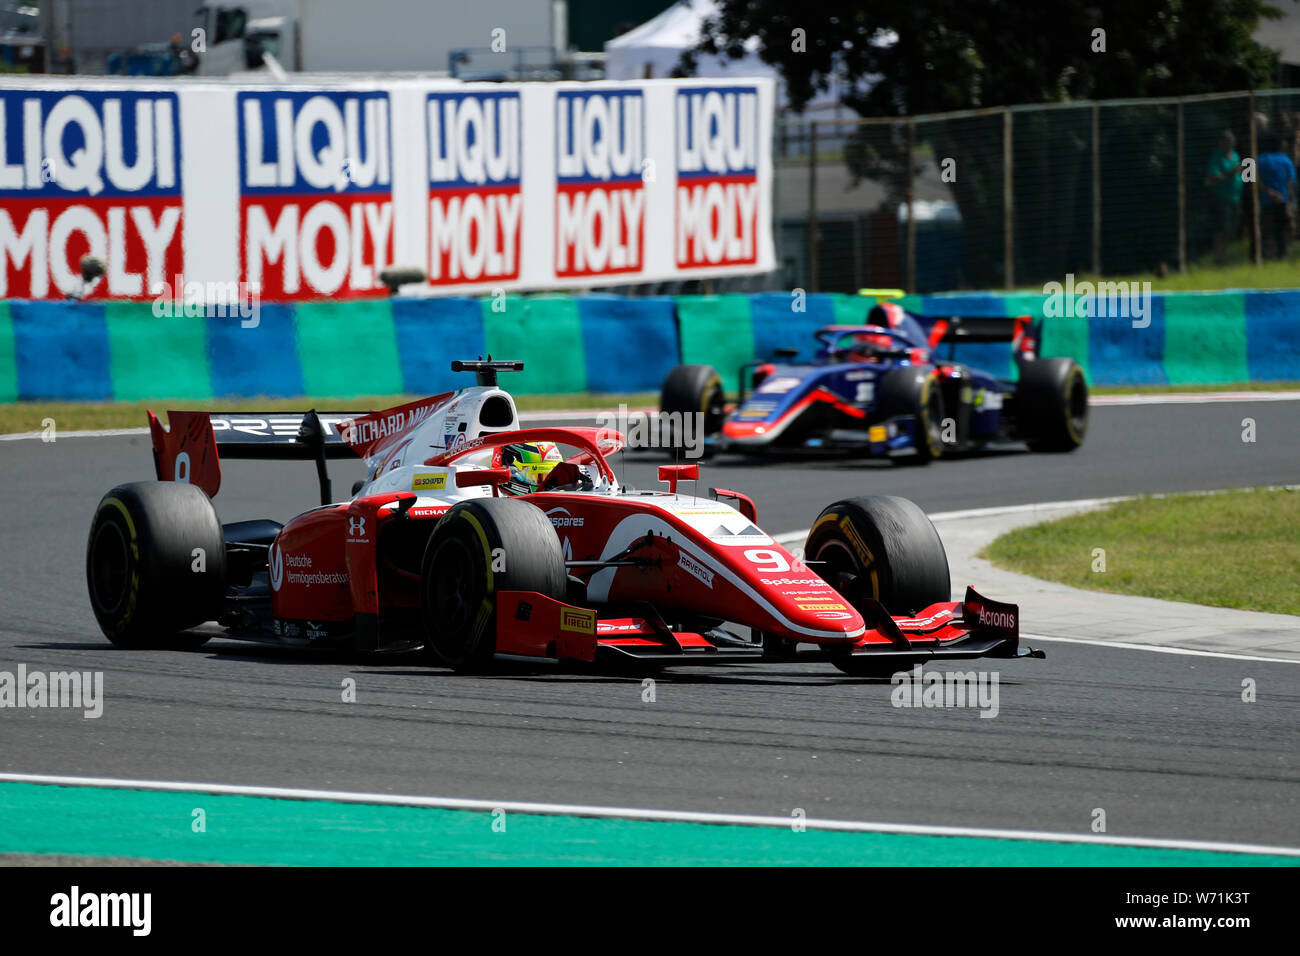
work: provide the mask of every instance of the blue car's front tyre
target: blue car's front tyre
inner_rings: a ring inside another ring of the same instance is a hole
[[[1072,358],[1055,357],[1025,362],[1021,365],[1016,394],[1016,405],[1019,411],[1021,434],[1031,450],[1038,452],[1070,452],[1082,445],[1087,430],[1089,414],[1088,389],[1082,368]]]
[[[673,368],[665,379],[661,390],[660,408],[663,413],[685,415],[701,415],[703,437],[714,436],[721,432],[726,415],[724,390],[721,376],[713,367],[701,364],[682,364]]]
[[[910,417],[914,423],[914,455],[896,458],[897,463],[923,465],[941,457],[945,447],[943,437],[945,411],[942,393],[932,368],[928,366],[908,366],[891,370],[880,383],[878,394],[882,421],[900,417]]]

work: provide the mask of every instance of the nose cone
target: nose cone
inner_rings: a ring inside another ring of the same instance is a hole
[[[763,422],[742,422],[729,420],[724,423],[722,431],[726,437],[740,441],[761,439],[767,432],[770,426]]]
[[[865,631],[865,623],[861,615],[842,596],[827,587],[821,593],[785,595],[784,617],[788,623],[790,633],[784,636],[820,643],[835,643],[860,638]]]

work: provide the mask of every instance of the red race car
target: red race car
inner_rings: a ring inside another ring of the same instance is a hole
[[[939,536],[921,509],[906,499],[876,496],[837,501],[820,512],[801,554],[787,550],[757,526],[754,502],[739,492],[714,487],[706,497],[694,493],[699,465],[667,465],[658,470],[667,490],[637,491],[620,484],[607,458],[625,442],[621,433],[593,428],[520,428],[513,398],[497,385],[497,371],[522,369],[522,362],[453,362],[452,370],[476,372],[477,385],[380,412],[283,414],[170,412],[170,429],[149,413],[158,481],[120,485],[101,500],[89,532],[86,570],[92,608],[108,640],[122,647],[197,647],[213,636],[295,645],[340,645],[368,651],[425,649],[432,663],[458,669],[482,669],[498,655],[536,659],[690,664],[760,660],[819,659],[853,675],[888,674],[934,658],[1043,656],[1019,645],[1017,606],[990,601],[968,588],[963,602],[951,602],[948,563]],[[212,501],[221,486],[220,458],[307,459],[316,462],[322,504],[282,525],[270,519],[221,524]],[[332,502],[325,460],[359,456],[369,469],[348,501]]]

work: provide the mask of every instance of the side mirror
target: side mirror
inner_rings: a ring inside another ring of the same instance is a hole
[[[670,494],[676,494],[677,485],[679,480],[698,480],[700,472],[698,463],[689,465],[666,465],[658,467],[658,480],[669,484],[669,490]]]
[[[462,470],[455,473],[455,483],[457,487],[470,487],[486,485],[498,486],[510,480],[510,472],[508,468],[487,468],[483,469]]]

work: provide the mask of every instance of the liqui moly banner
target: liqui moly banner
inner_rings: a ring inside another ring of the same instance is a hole
[[[759,95],[757,87],[692,87],[675,91],[674,117],[677,182],[675,200],[675,263],[685,269],[754,264],[758,258],[759,156],[760,152]]]
[[[770,81],[654,80],[639,82],[480,84],[370,77],[313,86],[105,79],[69,81],[44,76],[38,90],[19,77],[0,79],[0,297],[152,299],[163,288],[244,284],[267,301],[384,295],[380,274],[387,266],[418,266],[428,278],[403,294],[488,294],[761,273],[775,268],[771,226],[773,86]],[[79,271],[86,254],[104,261],[104,274],[87,287]]]
[[[479,282],[507,282],[519,279],[522,196],[521,96],[517,90],[470,93],[434,93],[427,97],[429,246],[428,277],[434,287]]]
[[[238,92],[236,98],[239,137],[241,278],[268,300],[373,294],[384,290],[378,274],[393,261],[393,211],[391,111],[387,92]]]
[[[176,93],[88,89],[30,90],[0,88],[0,297],[55,298],[86,292],[102,298],[144,299],[158,282],[184,268],[181,232],[183,178]],[[105,273],[91,288],[84,288],[79,261],[90,254],[105,263]]]
[[[555,276],[566,278],[619,275],[643,271],[645,195],[645,94],[640,90],[586,91],[564,90],[556,97],[556,147]]]

